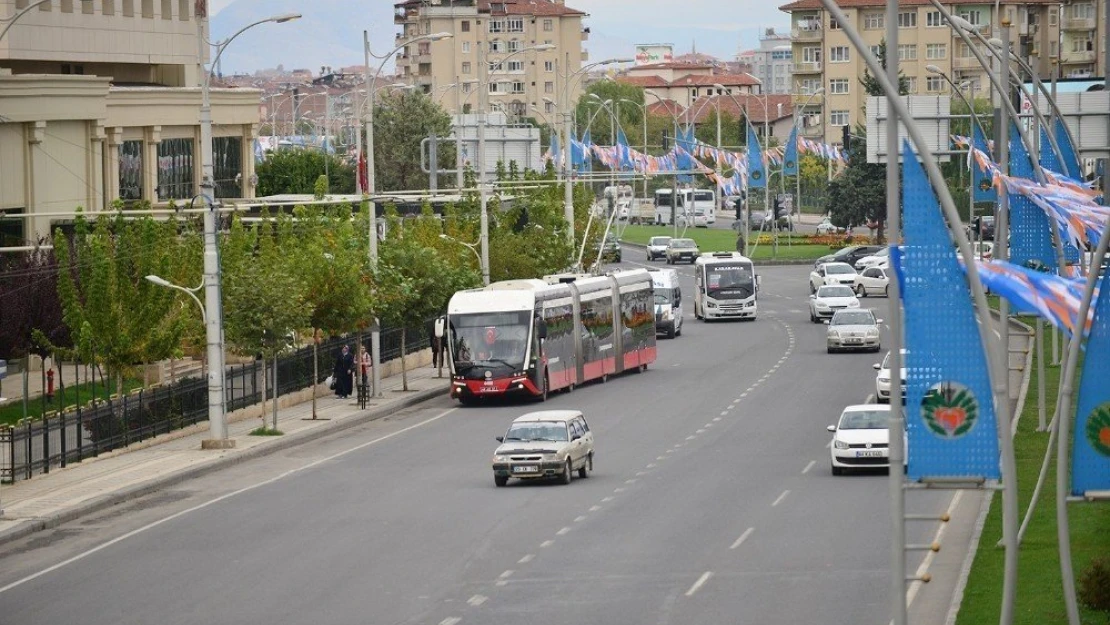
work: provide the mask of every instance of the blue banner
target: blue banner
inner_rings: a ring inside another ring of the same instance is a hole
[[[914,480],[930,477],[1000,478],[998,438],[987,359],[983,349],[967,281],[952,248],[951,237],[927,177],[908,143],[903,144],[904,245],[895,267],[902,275],[905,322],[906,420],[908,447],[908,476]]]
[[[747,148],[749,181],[748,186],[752,188],[763,188],[767,186],[762,150],[756,132],[749,122],[747,125]]]
[[[1094,318],[1086,346],[1086,351],[1077,399],[1076,425],[1074,429],[1072,465],[1072,495],[1080,496],[1089,491],[1110,490],[1110,385],[1106,384],[1110,376],[1110,359],[1105,357],[1110,351],[1110,272],[1102,278],[1095,308]]]
[[[1083,172],[1074,146],[1073,146],[1066,128],[1062,119],[1058,117],[1055,120],[1055,137],[1058,143],[1065,161],[1064,165],[1066,169],[1062,172],[1069,176],[1078,180],[1083,180]]]
[[[1019,193],[1009,193],[1010,262],[1015,264],[1039,270],[1055,270],[1057,266],[1057,259],[1053,242],[1052,230],[1054,226],[1049,220],[1045,212],[1030,199]],[[1011,123],[1011,133],[1009,142],[1010,156],[1010,176],[1032,180],[1036,179],[1031,157],[1022,140],[1016,126]]]
[[[969,153],[969,165],[971,169],[975,202],[997,202],[997,192],[988,173],[983,169],[979,165]],[[989,155],[991,154],[985,137],[977,124],[973,124],[973,147]]]
[[[798,129],[796,125],[792,130],[785,146],[783,161],[783,175],[796,176],[799,170],[797,136]]]

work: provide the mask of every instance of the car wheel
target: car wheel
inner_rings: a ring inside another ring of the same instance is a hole
[[[548,400],[549,392],[549,378],[546,370],[543,377],[543,388],[541,389],[541,393],[538,397],[538,402],[545,402]]]
[[[593,455],[591,452],[587,457],[583,464],[578,470],[578,477],[584,479],[588,477],[588,473],[593,470]]]
[[[679,327],[675,332],[675,336],[681,336],[681,327]]]
[[[666,338],[670,339],[674,339],[676,336],[676,331],[673,325],[669,328],[669,329],[666,334]]]
[[[560,477],[561,484],[570,484],[572,480],[572,463],[569,457],[566,461],[563,472]]]
[[[861,284],[856,286],[856,291],[857,297],[861,298],[866,297],[866,288]]]
[[[506,486],[509,478],[506,476],[494,475],[494,482],[497,487],[502,487]]]
[[[882,404],[889,403],[889,399],[884,398],[880,397],[876,397],[876,402],[880,404]]]
[[[831,466],[831,472],[833,476],[839,476],[843,475],[844,471],[841,467]]]

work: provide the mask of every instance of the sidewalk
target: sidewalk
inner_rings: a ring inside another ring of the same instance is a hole
[[[0,543],[9,542],[119,503],[234,464],[289,448],[357,425],[393,414],[402,409],[447,393],[449,377],[436,378],[436,369],[427,365],[408,371],[409,392],[402,392],[402,379],[400,373],[381,379],[382,397],[372,399],[362,411],[353,399],[340,400],[325,389],[318,393],[316,416],[330,420],[303,420],[312,417],[311,401],[278,410],[278,427],[284,436],[250,436],[249,432],[260,426],[260,419],[252,418],[228,424],[229,438],[236,440],[236,447],[228,450],[201,450],[201,440],[209,437],[207,421],[185,431],[171,433],[116,451],[10,485],[0,485]]]

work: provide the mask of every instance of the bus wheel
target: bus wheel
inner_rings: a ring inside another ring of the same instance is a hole
[[[545,371],[543,379],[543,387],[539,396],[538,399],[541,402],[546,402],[548,398],[549,392],[549,378],[547,372]]]
[[[601,378],[601,382],[605,384],[608,380],[609,376],[608,374],[603,374]]]
[[[459,399],[461,406],[473,406],[477,404],[477,400],[473,398],[465,396],[460,396]]]
[[[648,367],[647,363],[644,363],[639,366],[638,371],[638,372],[642,373],[647,371]]]

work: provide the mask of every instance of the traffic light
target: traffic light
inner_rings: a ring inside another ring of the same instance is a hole
[[[851,136],[849,124],[842,127],[842,144],[845,151],[849,150]]]

